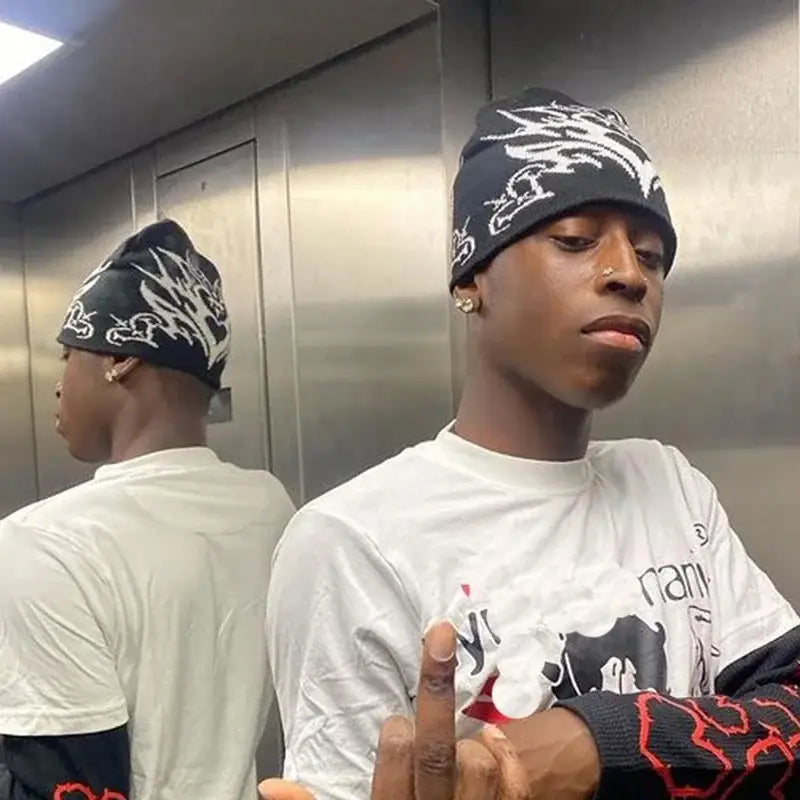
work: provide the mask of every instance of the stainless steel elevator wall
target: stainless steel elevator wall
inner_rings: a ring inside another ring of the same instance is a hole
[[[0,204],[0,340],[0,443],[0,517],[37,498],[37,488],[34,457],[33,423],[31,409],[30,360],[26,319],[25,288],[22,255],[22,231],[19,210]]]
[[[263,259],[269,279],[264,285],[271,410],[281,429],[273,425],[272,440],[294,434],[296,449],[276,458],[275,468],[307,500],[443,426],[452,414],[451,362],[446,285],[446,193],[441,158],[441,105],[436,26],[429,24],[345,61],[260,103],[257,113],[260,159]]]

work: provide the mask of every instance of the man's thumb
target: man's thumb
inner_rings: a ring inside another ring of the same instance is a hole
[[[297,784],[287,781],[276,779],[268,779],[261,782],[258,787],[259,795],[262,800],[315,800],[314,796],[309,792]]]

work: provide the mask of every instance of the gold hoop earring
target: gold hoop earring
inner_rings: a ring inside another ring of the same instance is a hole
[[[118,378],[116,371],[112,369],[113,370],[106,371],[104,376],[106,381],[110,383],[114,383]]]

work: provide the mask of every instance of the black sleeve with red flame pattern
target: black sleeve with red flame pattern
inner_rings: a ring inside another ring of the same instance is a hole
[[[98,733],[63,736],[33,736],[29,737],[3,736],[0,740],[0,800],[128,800],[130,788],[130,751],[127,725],[113,730]]]
[[[796,763],[800,755],[800,626],[735,662],[721,672],[715,684],[716,695],[693,698],[676,698],[649,692],[629,695],[595,692],[558,704],[578,714],[593,732],[602,761],[601,784],[595,800],[732,800],[789,800],[800,797],[800,770]]]

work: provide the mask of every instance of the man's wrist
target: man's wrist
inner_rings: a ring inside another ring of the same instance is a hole
[[[579,715],[565,708],[555,708],[503,726],[503,731],[514,746],[528,775],[533,796],[550,796],[572,800],[592,800],[598,790],[601,774],[601,764],[599,752],[591,731]]]

